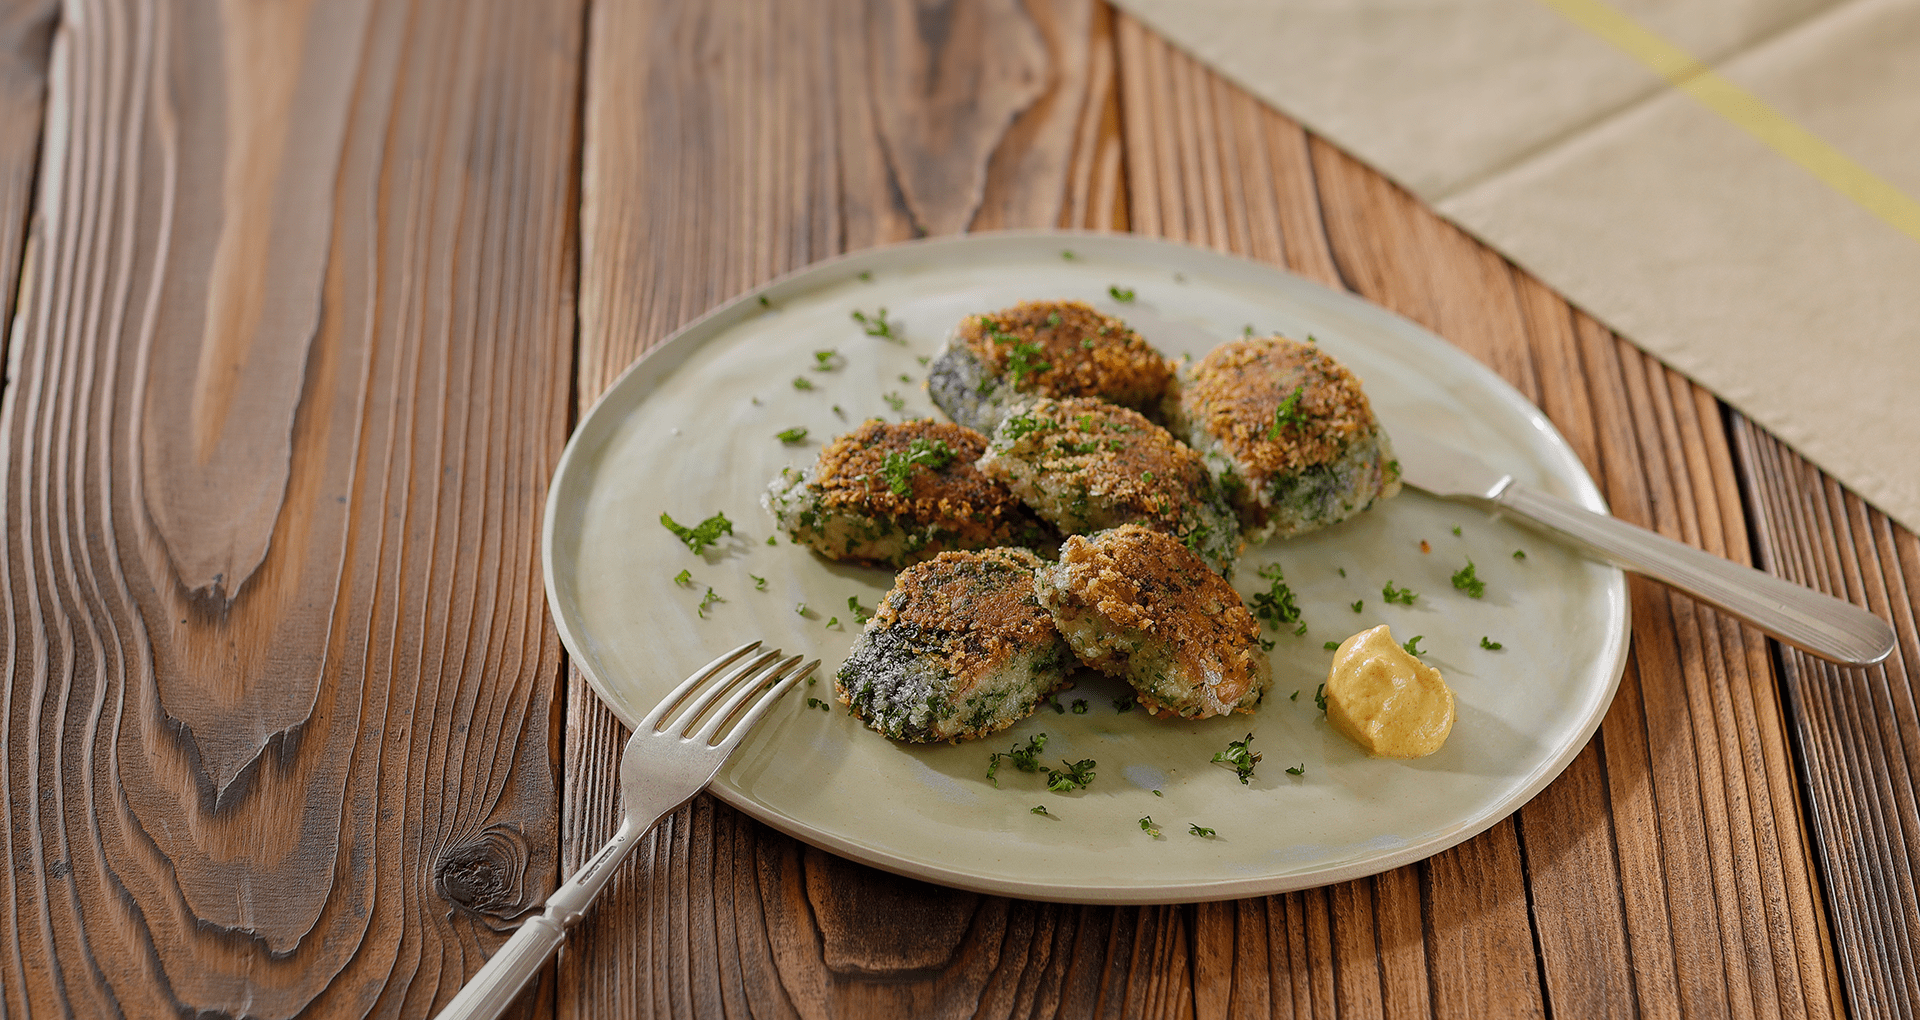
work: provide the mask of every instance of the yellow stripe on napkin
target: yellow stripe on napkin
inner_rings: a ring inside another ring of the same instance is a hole
[[[1920,241],[1920,201],[1916,201],[1771,106],[1601,0],[1537,0],[1591,34],[1621,50],[1712,111],[1806,171],[1865,210],[1914,239]]]

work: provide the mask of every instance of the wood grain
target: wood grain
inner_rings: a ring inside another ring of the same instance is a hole
[[[58,21],[58,6],[54,0],[9,0],[0,6],[0,309],[7,313],[4,321],[11,322],[33,196],[33,186],[42,133],[47,74],[54,29]],[[0,335],[0,358],[5,355],[8,338]]]
[[[1920,763],[1920,712],[1914,700],[1920,649],[1914,602],[1920,580],[1920,541],[1738,414],[1732,416],[1735,445],[1748,469],[1743,481],[1756,513],[1756,550],[1765,569],[1864,606],[1893,623],[1898,643],[1886,662],[1868,669],[1842,668],[1793,650],[1782,651],[1783,672],[1820,850],[1819,862],[1835,919],[1834,942],[1847,976],[1847,1004],[1852,1017],[1911,1017],[1920,998],[1920,971],[1916,970],[1915,932],[1920,931],[1915,851],[1920,844],[1914,777]]]
[[[4,397],[7,688],[1,713],[9,871],[3,973],[7,1015],[422,1016],[448,995],[554,881],[557,641],[545,618],[536,538],[542,498],[568,415],[580,10],[515,4],[148,4],[72,2],[54,42],[28,289],[21,293],[16,374]]]

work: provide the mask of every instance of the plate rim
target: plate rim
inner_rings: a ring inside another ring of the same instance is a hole
[[[570,660],[602,703],[631,730],[638,720],[594,669],[563,608],[556,581],[555,552],[559,502],[571,468],[589,440],[612,427],[602,420],[620,403],[636,401],[628,381],[643,372],[668,373],[707,340],[766,302],[811,289],[818,279],[857,275],[857,268],[912,253],[1026,242],[1168,249],[1233,268],[1281,275],[1365,316],[1392,318],[1415,342],[1436,346],[1533,424],[1541,439],[1573,469],[1571,499],[1591,511],[1609,512],[1595,480],[1544,412],[1493,370],[1419,323],[1357,295],[1322,284],[1277,265],[1228,252],[1128,232],[1043,229],[994,231],[904,241],[837,254],[790,271],[728,299],[680,327],[623,369],[580,417],[555,465],[543,508],[541,556],[548,612]],[[980,893],[1049,902],[1130,905],[1206,902],[1276,894],[1340,883],[1424,860],[1473,838],[1517,812],[1563,772],[1589,744],[1611,706],[1624,673],[1632,628],[1625,572],[1595,560],[1607,571],[1604,602],[1607,615],[1616,622],[1603,654],[1611,660],[1604,689],[1576,730],[1579,735],[1537,766],[1513,792],[1472,817],[1416,842],[1353,862],[1306,871],[1227,880],[1063,887],[995,877],[901,857],[848,839],[763,804],[718,782],[705,790],[737,810],[796,839],[894,874]]]

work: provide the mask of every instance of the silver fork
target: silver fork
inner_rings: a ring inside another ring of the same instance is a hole
[[[438,1015],[438,1020],[491,1020],[501,1015],[562,942],[643,835],[665,815],[706,787],[742,740],[783,694],[818,667],[818,659],[796,669],[802,655],[782,660],[779,649],[748,657],[761,644],[755,641],[729,651],[696,672],[658,704],[635,729],[624,750],[620,768],[624,817],[615,835],[546,900],[544,912],[528,919]],[[668,724],[664,722],[689,696],[731,665],[735,667],[720,681],[712,684]],[[745,708],[745,715],[715,742],[715,736]],[[734,694],[711,715],[706,711],[731,690]]]

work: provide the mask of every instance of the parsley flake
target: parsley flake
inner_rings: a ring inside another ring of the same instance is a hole
[[[887,310],[883,305],[871,316],[857,310],[851,313],[852,319],[860,324],[866,335],[892,340],[905,343],[895,331],[895,325],[887,320]]]
[[[804,602],[796,603],[795,612],[804,618],[811,617],[813,614]]]
[[[1037,758],[1047,743],[1048,735],[1043,732],[1032,737],[1024,748],[1017,745],[1005,753],[997,752],[991,753],[986,776],[997,788],[999,784],[995,775],[1002,760],[1010,761],[1020,772],[1034,773],[1042,770]]]
[[[1196,823],[1190,823],[1189,831],[1191,835],[1207,838],[1214,838],[1216,835],[1216,829],[1209,827],[1204,827],[1200,826]]]
[[[1524,560],[1526,557],[1524,550],[1516,549],[1513,554],[1513,558],[1517,560]]]
[[[1485,582],[1477,578],[1474,563],[1469,559],[1465,567],[1451,575],[1451,581],[1454,588],[1466,592],[1469,597],[1478,599],[1483,597],[1485,589]]]
[[[944,440],[920,437],[912,440],[906,451],[892,451],[885,456],[881,471],[894,495],[903,496],[910,494],[912,488],[909,479],[915,465],[938,471],[952,462],[957,455]]]
[[[1109,293],[1116,301],[1125,302],[1129,302],[1133,301],[1135,297],[1135,293],[1132,289],[1122,288],[1116,284],[1109,287]]]
[[[839,621],[837,616],[831,616],[825,625],[825,629],[832,629],[839,626]]]
[[[755,590],[765,590],[767,582],[765,578],[750,574],[748,576],[755,581]]]
[[[1362,612],[1363,608],[1364,600],[1355,600],[1351,605],[1352,611],[1357,614]]]
[[[823,711],[828,711],[830,707],[829,702],[810,696],[806,700],[806,707],[811,708],[817,708]]]
[[[1390,604],[1412,605],[1419,594],[1409,589],[1397,588],[1390,579],[1382,589],[1383,599]]]
[[[1272,424],[1266,437],[1270,441],[1278,440],[1284,427],[1288,425],[1304,426],[1308,423],[1306,417],[1300,413],[1298,406],[1304,393],[1304,383],[1279,403],[1275,410]]]
[[[814,371],[831,371],[840,367],[844,364],[845,360],[836,349],[820,349],[813,352],[815,363],[812,367]]]
[[[776,434],[776,438],[785,444],[794,444],[804,441],[809,431],[806,427],[794,427],[782,431]]]
[[[1283,573],[1278,564],[1271,564],[1258,570],[1259,576],[1270,581],[1269,590],[1252,595],[1253,614],[1275,630],[1285,623],[1295,623],[1301,621],[1301,611],[1296,603],[1294,594],[1284,580]]]
[[[873,613],[860,604],[857,596],[850,596],[847,601],[850,610],[856,622],[863,625],[872,618]]]
[[[697,610],[699,617],[705,619],[707,609],[712,603],[726,601],[725,599],[717,595],[711,587],[708,587]]]
[[[1051,817],[1047,809],[1044,805],[1037,805],[1030,809],[1030,813],[1038,815],[1047,816]]]
[[[1076,699],[1072,704],[1071,709],[1072,713],[1081,715],[1086,714],[1088,706],[1088,702],[1084,699]]]
[[[882,400],[896,413],[903,413],[905,409],[905,399],[896,392],[891,391],[883,395]]]
[[[1323,650],[1337,650],[1339,646],[1339,642],[1330,640],[1323,644]]]
[[[1159,838],[1161,835],[1161,830],[1152,820],[1150,816],[1143,816],[1138,823],[1140,828],[1154,838]]]
[[[773,535],[769,535],[766,542],[767,546],[778,546],[777,536]]]
[[[1261,752],[1252,752],[1249,746],[1254,734],[1249,733],[1245,738],[1239,741],[1231,741],[1223,751],[1215,753],[1211,761],[1234,769],[1242,785],[1248,785],[1254,773],[1255,767],[1262,757]]]
[[[677,523],[664,511],[660,517],[661,524],[675,535],[695,554],[701,554],[707,546],[717,543],[721,535],[733,535],[733,525],[723,512],[716,513],[693,528],[688,528]]]
[[[1480,640],[1480,647],[1484,649],[1497,651],[1503,648],[1502,642],[1491,641],[1488,636],[1483,636]]]
[[[1053,792],[1066,792],[1087,787],[1095,777],[1094,769],[1097,763],[1091,759],[1084,759],[1077,762],[1068,763],[1063,760],[1064,770],[1047,769],[1047,788]]]
[[[1305,771],[1303,762],[1295,767],[1290,767],[1284,770],[1289,774],[1295,776],[1303,776]]]
[[[792,385],[796,390],[805,391],[810,391],[815,389],[814,383],[802,376],[795,376],[792,381]]]
[[[1461,527],[1455,524],[1451,529],[1452,534],[1457,537],[1462,535]]]
[[[1045,372],[1052,367],[1048,361],[1040,360],[1038,356],[1044,353],[1044,349],[1040,344],[1029,342],[1020,342],[1015,344],[1007,360],[1007,368],[1012,375],[1015,388],[1022,386],[1027,375]]]
[[[1418,645],[1423,639],[1423,635],[1416,635],[1411,638],[1402,644],[1403,649],[1410,655],[1418,656],[1422,653]]]
[[[674,578],[675,583],[684,586],[691,586],[692,578],[689,570],[683,569]]]
[[[1314,698],[1317,708],[1324,713],[1327,709],[1327,703],[1324,692],[1326,685],[1322,682],[1316,691]]]
[[[1129,712],[1136,706],[1137,700],[1136,695],[1130,694],[1111,699],[1116,713],[1123,714]]]

